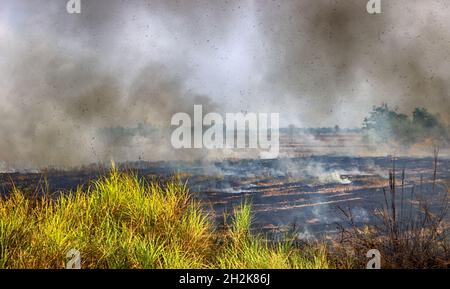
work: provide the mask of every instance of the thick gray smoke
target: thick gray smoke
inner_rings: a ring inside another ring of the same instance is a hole
[[[194,104],[201,104],[216,112],[229,111],[280,112],[282,125],[321,126],[338,124],[347,127],[358,126],[371,107],[386,102],[408,112],[417,106],[424,106],[437,113],[446,121],[450,121],[449,76],[450,6],[444,1],[416,0],[382,1],[382,15],[370,15],[365,11],[366,0],[230,1],[155,1],[82,0],[82,14],[67,15],[64,0],[2,0],[0,7],[0,163],[10,167],[60,166],[84,164],[95,161],[182,158],[186,152],[175,153],[170,147],[168,134],[171,114],[182,111],[191,112]],[[119,126],[134,127],[140,123],[159,128],[160,132],[152,137],[105,138],[99,133],[102,129]]]
[[[215,106],[209,98],[195,93],[186,83],[188,71],[184,63],[176,59],[160,60],[158,55],[146,57],[140,53],[132,54],[133,47],[124,47],[124,40],[137,41],[133,36],[128,36],[121,25],[130,20],[129,6],[117,1],[86,1],[80,18],[66,13],[64,1],[40,1],[36,3],[29,1],[11,1],[2,12],[1,35],[1,109],[2,121],[0,125],[0,158],[4,167],[22,167],[79,165],[97,161],[151,159],[178,158],[171,149],[168,139],[170,119],[173,114],[182,111],[191,111],[194,104],[199,103],[210,109]],[[138,136],[130,138],[105,138],[99,133],[103,128],[135,126],[139,123],[152,126],[162,130],[151,138]],[[133,38],[117,40],[121,37]]]
[[[316,1],[294,1],[266,2],[261,8],[261,27],[271,43],[267,66],[266,83],[282,97],[286,106],[296,105],[302,122],[329,125],[335,123],[347,125],[358,123],[371,107],[386,102],[393,106],[398,106],[402,112],[411,112],[416,106],[423,106],[441,114],[443,120],[450,121],[449,70],[450,54],[446,48],[450,40],[450,34],[448,29],[450,8],[446,1],[382,1],[382,15],[369,15],[365,8],[367,1],[355,0],[318,0]]]

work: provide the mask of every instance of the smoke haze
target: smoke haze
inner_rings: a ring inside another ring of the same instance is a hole
[[[423,105],[446,121],[450,121],[449,83],[450,7],[446,1],[414,0],[382,1],[383,14],[370,16],[366,11],[366,0],[232,1],[156,1],[82,0],[82,13],[70,15],[66,11],[66,1],[49,1],[0,0],[0,162],[10,167],[63,166],[76,165],[98,161],[179,158],[179,154],[170,149],[168,134],[171,116],[177,112],[192,112],[193,104],[202,104],[210,110],[220,112],[238,112],[242,110],[257,112],[280,112],[282,126],[293,123],[299,126],[329,126],[354,127],[360,125],[372,106],[386,102],[406,112]],[[161,133],[152,139],[138,136],[123,140],[101,138],[100,129],[119,126],[135,127],[140,122],[162,129]]]

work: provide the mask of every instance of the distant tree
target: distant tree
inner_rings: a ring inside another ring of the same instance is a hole
[[[417,126],[430,129],[440,127],[440,123],[439,118],[428,112],[429,111],[425,108],[416,108],[413,112],[413,124]]]
[[[363,122],[363,130],[383,141],[390,141],[394,140],[406,145],[422,141],[427,138],[430,138],[438,140],[448,140],[448,129],[440,121],[438,116],[431,114],[426,108],[416,108],[412,114],[412,119],[407,115],[398,112],[397,109],[392,109],[385,103],[380,106],[374,107],[370,113],[369,117],[366,117]]]
[[[374,107],[370,113],[370,116],[364,119],[363,124],[363,129],[371,132],[376,134],[381,140],[386,141],[394,137],[401,137],[403,142],[405,141],[410,142],[410,137],[414,136],[411,133],[411,122],[408,116],[404,114],[397,112],[397,109],[392,109],[385,103],[378,107]]]
[[[334,129],[335,133],[336,133],[340,132],[340,128],[339,125],[335,125]]]
[[[413,112],[413,122],[414,126],[420,137],[430,139],[438,140],[441,142],[448,142],[450,138],[449,137],[449,130],[440,120],[439,116],[431,114],[427,109],[423,108],[416,108]]]

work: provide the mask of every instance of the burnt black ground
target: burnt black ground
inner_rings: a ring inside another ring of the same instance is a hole
[[[301,237],[317,236],[324,233],[331,234],[336,233],[336,223],[345,224],[345,219],[339,208],[350,210],[359,225],[376,223],[377,219],[373,213],[375,209],[382,207],[385,202],[383,188],[388,188],[388,176],[394,165],[391,157],[312,156],[310,157],[288,158],[273,160],[228,160],[220,162],[199,161],[195,162],[137,162],[118,165],[122,169],[130,169],[147,178],[155,178],[163,180],[177,173],[188,183],[193,197],[202,200],[206,210],[216,218],[218,225],[222,224],[224,212],[230,212],[245,199],[251,200],[254,207],[254,228],[268,232],[291,228],[294,224]],[[433,191],[434,158],[396,158],[395,163],[397,182],[397,206],[400,215],[407,216],[411,214],[410,210],[416,210],[417,204],[410,200],[420,200],[429,202],[433,210],[438,211],[445,203],[448,192],[445,185],[450,182],[450,159],[438,159],[436,187]],[[44,170],[39,173],[16,173],[0,174],[0,190],[2,194],[9,194],[13,184],[33,195],[37,195],[44,191],[50,191],[54,196],[75,189],[80,186],[86,188],[89,182],[106,173],[108,169],[94,165],[85,168],[66,171]],[[401,187],[402,170],[405,171],[404,188]],[[414,195],[410,194],[414,186]]]

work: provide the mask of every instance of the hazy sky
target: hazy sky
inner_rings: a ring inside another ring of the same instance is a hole
[[[359,126],[371,107],[386,102],[408,113],[416,106],[425,106],[450,121],[449,82],[450,66],[450,9],[448,0],[382,0],[382,15],[369,15],[366,11],[366,0],[312,0],[284,1],[266,0],[216,1],[209,0],[157,1],[81,0],[82,14],[67,14],[65,0],[0,0],[0,114],[2,118],[0,125],[0,158],[10,162],[22,158],[34,159],[43,156],[59,161],[58,154],[64,155],[71,149],[82,151],[82,160],[89,160],[92,140],[98,128],[121,124],[132,125],[144,121],[168,127],[172,113],[180,111],[191,111],[194,103],[207,105],[211,110],[231,112],[245,110],[255,112],[279,112],[283,126],[293,122],[300,126]],[[80,159],[80,155],[74,154],[73,158]]]

